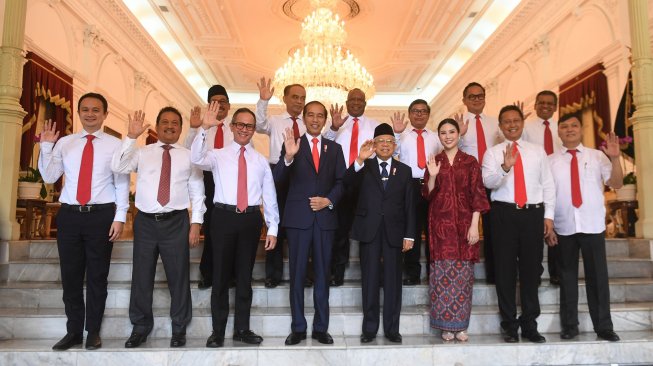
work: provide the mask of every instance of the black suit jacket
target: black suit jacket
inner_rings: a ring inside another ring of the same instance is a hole
[[[351,234],[351,238],[364,242],[371,242],[378,232],[380,225],[384,226],[390,245],[396,247],[402,247],[404,238],[415,238],[415,198],[413,189],[411,168],[397,160],[392,161],[386,188],[384,189],[380,173],[380,169],[377,158],[366,159],[363,169],[356,172],[354,163],[347,169],[344,180],[346,185],[358,186],[360,190]]]
[[[316,173],[311,151],[311,145],[305,135],[300,138],[300,146],[292,164],[287,167],[285,163],[285,145],[282,149],[280,158],[273,171],[274,180],[278,184],[288,184],[288,192],[282,220],[282,227],[301,229],[307,229],[316,221],[320,228],[324,230],[336,230],[339,225],[335,208],[343,194],[343,186],[342,179],[346,168],[341,146],[335,142],[322,137],[319,168],[320,172]],[[333,203],[334,209],[325,208],[316,212],[312,211],[309,204],[309,198],[314,196],[326,197]]]

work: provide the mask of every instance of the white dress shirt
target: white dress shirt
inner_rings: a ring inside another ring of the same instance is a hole
[[[570,235],[578,233],[596,234],[605,231],[605,218],[606,210],[604,202],[604,186],[610,178],[612,170],[612,165],[608,157],[601,151],[585,147],[581,144],[576,148],[578,151],[577,156],[579,167],[579,178],[582,200],[581,206],[577,208],[573,206],[571,199],[571,163],[572,155],[568,153],[566,148],[549,156],[549,160],[556,189],[556,201],[554,227],[556,232],[561,235]]]
[[[279,115],[267,117],[268,100],[259,99],[256,106],[256,132],[268,135],[270,138],[269,149],[270,147],[269,160],[270,165],[278,163],[284,141],[283,138],[286,128],[293,128],[293,121],[289,113],[285,112]],[[300,136],[307,132],[301,114],[297,116],[297,122]]]
[[[328,123],[323,134],[324,137],[340,144],[343,152],[345,163],[348,168],[349,164],[350,143],[351,141],[352,129],[354,122],[354,117],[349,116],[343,125],[339,129],[337,132],[331,129],[331,122]],[[360,148],[363,143],[368,140],[372,140],[374,137],[374,130],[380,123],[372,119],[366,117],[363,115],[358,118],[358,151],[360,154]]]
[[[230,123],[233,117],[229,116],[223,120],[219,122],[223,124],[222,128],[223,130],[223,147],[229,145],[233,140],[233,133],[230,128]],[[202,127],[197,128],[190,128],[188,132],[184,141],[184,146],[189,150],[191,145],[199,131],[203,129]],[[218,126],[211,126],[207,131],[206,137],[209,143],[210,148],[215,148],[214,144]]]
[[[399,144],[396,149],[399,153],[399,160],[412,168],[412,178],[424,178],[426,168],[422,169],[418,165],[417,142],[418,134],[413,127],[409,125],[403,133],[394,135]],[[424,140],[425,154],[426,162],[431,154],[437,154],[443,150],[443,147],[436,132],[430,130],[425,128],[422,136]]]
[[[94,151],[91,186],[91,196],[88,205],[110,203],[114,202],[116,206],[114,221],[125,222],[127,210],[129,209],[129,175],[114,173],[111,169],[111,160],[115,151],[120,149],[121,143],[118,139],[99,130],[93,133],[95,137],[92,141]],[[54,183],[64,174],[65,182],[59,200],[60,202],[72,205],[78,205],[77,194],[78,180],[83,150],[87,142],[87,132],[83,130],[77,133],[60,138],[55,144],[50,142],[41,142],[38,166],[45,183]]]
[[[148,213],[163,213],[178,210],[186,210],[192,206],[192,223],[202,224],[206,208],[204,204],[204,187],[202,171],[190,162],[190,151],[177,143],[170,146],[174,147],[169,150],[171,159],[170,184],[170,200],[165,206],[161,206],[157,199],[164,149],[161,140],[156,143],[137,148],[135,139],[125,138],[122,144],[122,148],[114,154],[111,167],[114,172],[126,174],[132,172],[137,172],[135,205],[140,211]]]
[[[460,150],[468,154],[474,156],[478,161],[477,131],[476,133],[476,114],[468,112],[466,112],[463,117],[463,123],[468,120],[468,129],[465,135],[460,137]],[[488,150],[505,139],[500,131],[497,118],[481,113],[480,116],[482,126],[485,138],[486,144]]]
[[[544,137],[545,127],[544,120],[538,117],[526,121],[522,135],[522,139],[524,140],[544,147]],[[549,122],[549,127],[551,131],[553,144],[553,149],[554,153],[563,149],[561,140],[558,135],[558,125],[557,120],[552,118],[548,120]]]
[[[527,204],[533,204],[544,203],[545,212],[544,217],[550,219],[554,219],[555,201],[555,187],[546,154],[540,146],[524,141],[520,138],[517,142],[520,155],[522,160],[527,197]],[[483,180],[486,187],[491,190],[491,200],[511,203],[515,203],[514,194],[514,165],[507,174],[501,166],[504,161],[504,153],[509,142],[505,141],[487,150],[484,156],[482,167]]]
[[[215,194],[213,198],[213,203],[220,203],[237,206],[238,165],[241,145],[235,142],[231,142],[222,149],[215,149],[209,150],[204,146],[206,135],[204,130],[196,136],[191,147],[191,161],[204,170],[211,170],[215,183]],[[247,163],[247,178],[248,206],[259,206],[263,203],[265,221],[268,228],[268,234],[276,236],[278,231],[279,215],[276,196],[276,192],[271,170],[268,162],[263,155],[256,151],[252,145],[248,144],[245,151],[245,159]]]

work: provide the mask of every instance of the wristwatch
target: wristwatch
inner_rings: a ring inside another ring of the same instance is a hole
[[[334,207],[332,203],[328,203],[330,204],[327,206],[329,210],[333,210],[333,206]]]

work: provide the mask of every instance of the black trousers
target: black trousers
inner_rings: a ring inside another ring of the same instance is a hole
[[[422,197],[422,179],[413,179],[414,191],[415,192],[416,226],[413,248],[403,253],[404,271],[409,279],[419,280],[421,276],[421,266],[420,262],[422,239],[422,232],[425,231],[425,237],[424,250],[426,262],[426,278],[429,278],[430,267],[428,264],[430,260],[429,233],[428,222],[428,201]]]
[[[154,284],[157,261],[160,254],[165,272],[171,299],[170,312],[172,323],[172,334],[185,334],[186,328],[192,317],[192,306],[189,276],[189,243],[188,239],[190,224],[187,211],[182,211],[161,222],[141,214],[137,214],[134,223],[133,264],[129,313],[130,321],[134,326],[133,331],[145,335],[150,333],[154,325],[152,309]]]
[[[111,255],[113,243],[109,241],[109,231],[115,215],[115,206],[106,206],[100,210],[88,212],[80,212],[62,205],[57,216],[57,243],[59,252],[64,305],[67,318],[67,333],[82,333],[84,328],[89,332],[99,332],[101,327],[107,295],[107,280],[109,272]],[[84,301],[84,280],[86,276],[86,305]]]
[[[398,334],[402,297],[401,247],[391,246],[386,235],[385,228],[382,224],[372,242],[360,244],[362,284],[362,300],[363,314],[362,333],[369,335],[377,335],[379,325],[381,276],[384,284],[383,291],[383,326],[385,335]]]
[[[579,233],[567,236],[558,235],[560,281],[560,308],[561,326],[566,327],[578,326],[578,278],[579,250],[582,254],[585,277],[587,298],[590,315],[595,331],[614,330],[610,312],[610,298],[605,243],[605,232],[597,234],[589,234]]]
[[[279,225],[277,241],[275,248],[266,252],[266,260],[265,267],[266,279],[272,280],[281,281],[283,277],[283,244],[286,239],[286,229]],[[280,222],[282,222],[283,214],[288,191],[288,184],[277,184],[275,181],[275,185],[277,196],[277,200],[279,211]],[[270,164],[272,170],[276,164]]]
[[[211,306],[213,331],[219,336],[224,337],[229,311],[229,282],[234,271],[236,280],[235,299],[234,330],[250,330],[249,322],[252,299],[252,272],[260,237],[263,220],[260,211],[248,213],[237,213],[214,207],[211,226],[212,235],[214,239],[213,256],[214,263],[213,284],[211,296]]]
[[[338,223],[338,227],[335,233],[335,239],[333,245],[333,249],[331,267],[331,272],[333,280],[341,281],[344,279],[345,269],[349,261],[350,247],[350,240],[349,236],[354,217],[355,210],[358,199],[358,190],[351,187],[346,187],[343,196],[337,205]]]
[[[488,210],[487,212],[481,215],[482,219],[483,239],[483,245],[484,265],[487,282],[495,282],[495,267],[494,252],[492,240],[492,233],[491,214],[492,210]],[[486,189],[486,193],[488,202],[492,202],[490,195],[492,190]]]
[[[494,255],[496,267],[495,275],[496,279],[496,288],[500,313],[502,320],[501,325],[504,330],[515,331],[521,326],[522,332],[527,332],[538,329],[536,320],[540,313],[540,307],[538,295],[538,286],[541,274],[541,267],[543,256],[544,208],[517,209],[513,206],[505,206],[493,201],[491,218]],[[517,274],[519,278],[519,285],[522,313],[517,320],[516,297]]]
[[[558,280],[560,276],[559,261],[559,246],[547,246],[547,261],[549,277],[552,278],[558,278]],[[543,273],[543,268],[542,271]]]
[[[211,171],[204,171],[204,183],[206,200],[205,198],[206,211],[203,219],[204,227],[203,231],[204,237],[203,249],[199,267],[202,278],[208,283],[212,283],[213,269],[214,264],[213,261],[213,240],[212,233],[210,228],[214,205],[214,198],[215,186],[212,173]]]

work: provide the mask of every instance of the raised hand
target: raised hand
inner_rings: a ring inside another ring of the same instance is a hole
[[[469,121],[468,119],[463,122],[463,114],[459,114],[458,113],[454,114],[453,119],[458,123],[460,130],[460,136],[464,136],[468,130]]]
[[[39,142],[50,142],[55,143],[59,136],[59,131],[56,131],[56,122],[53,122],[50,118],[44,122],[44,126],[42,131],[39,136]]]
[[[299,139],[295,140],[292,128],[289,127],[285,129],[285,133],[282,133],[283,138],[284,142],[285,152],[286,152],[285,157],[286,162],[291,162],[294,158],[299,149],[300,143]]]
[[[610,132],[607,137],[606,142],[606,146],[601,146],[601,150],[610,158],[617,158],[620,156],[621,152],[619,144],[619,138],[612,132]]]
[[[331,130],[337,131],[345,122],[349,117],[348,115],[343,118],[342,115],[343,110],[343,106],[338,107],[338,105],[336,102],[335,108],[332,104],[330,108],[330,113],[332,120]]]
[[[267,78],[267,83],[265,77],[261,77],[260,82],[257,82],[257,86],[259,90],[261,100],[268,100],[272,97],[274,92],[274,88],[271,88],[271,79]]]
[[[526,120],[532,113],[533,112],[524,113],[524,105],[523,101],[521,101],[518,100],[512,104],[516,106],[522,111],[523,117],[523,119]]]
[[[404,113],[400,115],[400,112],[394,112],[393,116],[390,118],[391,122],[391,124],[395,133],[400,134],[404,131],[408,123],[408,121],[404,122],[405,117],[405,113]]]
[[[144,119],[145,113],[141,110],[139,110],[134,113],[134,118],[128,113],[128,131],[127,136],[132,139],[136,139],[152,125],[148,124],[144,124]]]
[[[372,140],[366,140],[361,146],[359,152],[358,158],[357,159],[359,164],[361,164],[367,159],[374,153],[374,141]]]
[[[510,170],[514,165],[516,161],[517,155],[519,153],[518,149],[517,152],[513,154],[512,150],[514,142],[512,143],[507,144],[506,148],[504,152],[504,162],[502,165],[502,167],[506,172]]]
[[[430,177],[436,177],[439,172],[440,168],[440,164],[436,159],[434,154],[431,154],[428,159],[427,164],[427,169]]]
[[[217,126],[220,122],[217,120],[217,116],[219,109],[219,103],[213,100],[208,106],[202,121],[202,126],[205,130],[213,126]]]
[[[191,128],[198,128],[202,126],[201,109],[199,106],[194,106],[191,110],[190,115],[190,119],[189,123]]]

